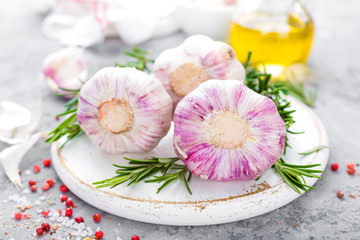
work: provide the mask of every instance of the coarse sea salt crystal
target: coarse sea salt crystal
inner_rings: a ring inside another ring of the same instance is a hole
[[[38,200],[37,200],[33,203],[36,205],[40,205],[42,203]]]
[[[116,240],[123,240],[119,237],[117,237]]]
[[[29,189],[25,188],[25,189],[21,192],[25,194],[29,193]]]
[[[6,203],[9,201],[5,199],[4,198],[3,202]]]
[[[26,176],[27,174],[27,176],[31,175],[31,170],[30,169],[26,169],[24,172]]]
[[[85,229],[85,224],[83,222],[79,224],[78,229],[81,230]]]
[[[60,223],[61,222],[63,221],[64,217],[62,217],[60,216],[56,221]]]
[[[94,233],[92,229],[90,228],[92,227],[87,227],[86,230],[87,230],[89,235],[93,235]]]
[[[82,236],[80,237],[85,237],[89,234],[88,233],[85,229],[84,231],[82,231],[80,235]]]
[[[39,199],[42,201],[45,200],[45,196],[41,196]]]
[[[68,221],[67,220],[66,227],[69,227],[73,225],[74,221],[73,219]]]
[[[36,211],[37,213],[41,213],[43,210],[44,209],[37,208]]]

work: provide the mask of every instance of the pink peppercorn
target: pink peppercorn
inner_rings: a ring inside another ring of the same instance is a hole
[[[96,222],[99,222],[101,219],[101,215],[97,213],[96,212],[93,216],[93,220]]]
[[[51,187],[55,184],[53,179],[49,178],[51,179],[47,179],[46,182],[46,184],[47,182],[50,186]]]
[[[72,216],[73,212],[74,211],[70,208],[67,208],[65,211],[65,216],[70,217]]]
[[[31,185],[30,189],[32,192],[36,192],[37,190],[37,186],[35,185]]]
[[[337,193],[337,197],[340,198],[341,198],[345,195],[344,194],[340,189]]]
[[[84,222],[84,219],[80,216],[78,216],[73,219],[78,223]]]
[[[348,163],[347,166],[347,168],[352,169],[354,169],[354,164],[352,163]]]
[[[50,167],[51,163],[51,160],[49,159],[44,159],[43,162],[43,166],[46,167]]]
[[[33,168],[33,172],[35,173],[39,173],[40,171],[40,167],[37,165],[36,164]]]
[[[104,235],[102,231],[100,230],[99,230],[95,232],[95,237],[99,239],[101,239],[103,236]]]
[[[43,229],[42,228],[38,228],[37,227],[36,232],[38,235],[42,235],[43,233]]]
[[[33,180],[29,180],[28,182],[29,186],[36,185],[36,181]]]
[[[44,231],[45,229],[46,232],[50,230],[50,225],[47,223],[42,223],[42,225],[41,225]]]
[[[61,200],[61,202],[64,202],[68,200],[68,197],[66,195],[62,195]]]
[[[22,219],[22,213],[20,212],[14,214],[15,219]]]
[[[47,183],[46,183],[41,187],[43,191],[45,191],[49,189],[50,187],[51,186]]]
[[[331,170],[333,171],[337,171],[339,167],[338,163],[332,163],[331,166]]]
[[[140,237],[136,235],[132,236],[131,240],[140,240]]]
[[[60,187],[60,191],[64,193],[67,192],[68,188],[67,189],[66,185],[61,185]]]
[[[66,204],[67,207],[74,207],[73,201],[69,199],[70,200],[67,200],[65,204]]]

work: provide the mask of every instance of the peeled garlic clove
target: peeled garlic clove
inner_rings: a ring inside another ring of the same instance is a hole
[[[239,81],[233,80],[222,81],[218,80],[209,80],[187,95],[179,102],[174,115],[174,146],[178,156],[186,165],[192,173],[200,178],[221,181],[240,180],[245,181],[255,179],[276,162],[283,155],[286,130],[284,122],[278,113],[277,108],[272,100],[251,90]]]
[[[86,67],[84,61],[83,49],[74,47],[68,47],[53,53],[46,57],[43,63],[43,72],[45,79],[49,85],[50,89],[59,94],[68,94],[69,92],[64,91],[59,88],[70,89],[80,89],[85,81],[88,79],[88,72]],[[70,94],[65,97],[69,98],[75,96]]]
[[[80,92],[77,117],[80,125],[92,142],[98,145],[105,151],[111,153],[132,153],[149,151],[154,148],[170,128],[172,111],[172,104],[170,96],[168,95],[160,82],[147,74],[133,68],[117,68],[107,67],[97,72],[83,87]]]
[[[22,106],[15,103],[4,101],[0,103],[0,141],[4,142],[8,144],[17,144],[22,142],[32,134],[36,130],[39,125],[42,115],[42,101],[43,100],[39,99],[36,104],[34,108],[30,111]]]
[[[188,38],[179,46],[165,51],[159,55],[154,64],[154,76],[160,80],[171,97],[175,108],[177,103],[186,95],[197,87],[201,83],[209,79],[220,79],[218,80],[233,79],[243,81],[245,78],[245,71],[243,66],[236,58],[234,50],[226,43],[215,41],[203,35],[195,35]]]

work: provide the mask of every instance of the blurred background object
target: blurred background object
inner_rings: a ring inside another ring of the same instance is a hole
[[[286,68],[294,64],[306,63],[312,44],[314,31],[314,25],[310,14],[300,0],[242,0],[239,5],[236,12],[233,17],[233,21],[230,32],[230,42],[236,53],[239,61],[245,63],[249,51],[253,51],[251,61],[261,69],[266,71],[276,77],[283,76]],[[303,70],[304,74],[307,71]]]
[[[235,11],[236,10],[237,0],[178,0],[176,4],[176,8],[174,16],[176,21],[187,36],[198,34],[202,34],[206,35],[214,40],[224,41],[228,39],[231,22],[231,18]]]

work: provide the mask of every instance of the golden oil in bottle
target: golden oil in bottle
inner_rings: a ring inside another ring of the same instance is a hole
[[[245,62],[249,51],[252,51],[251,60],[252,64],[260,68],[264,66],[267,72],[272,73],[275,77],[280,75],[284,67],[297,63],[305,63],[309,54],[312,44],[314,29],[313,23],[310,17],[305,22],[293,12],[285,15],[256,12],[241,15],[238,19],[233,19],[230,34],[230,43],[234,49],[240,62]]]

